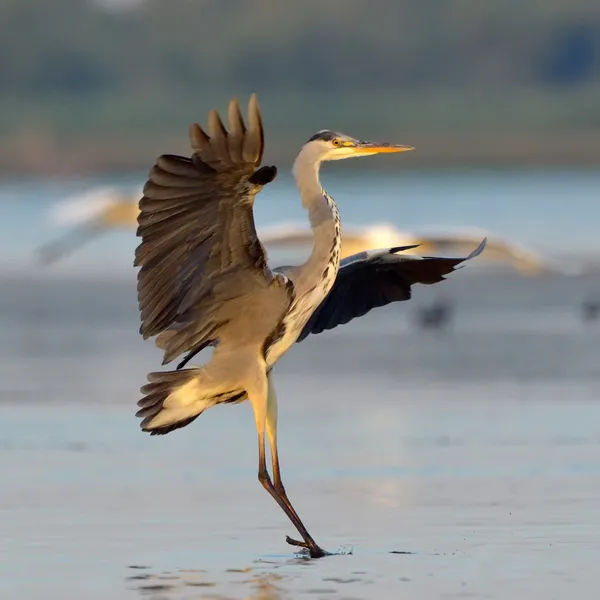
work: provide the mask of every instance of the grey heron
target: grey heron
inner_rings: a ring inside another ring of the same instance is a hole
[[[229,131],[216,110],[209,112],[207,133],[197,123],[190,126],[191,157],[162,154],[151,169],[140,200],[137,235],[143,239],[136,250],[134,264],[138,269],[138,300],[142,323],[139,331],[144,339],[156,336],[155,344],[164,351],[164,365],[187,351],[192,355],[209,346],[215,348],[209,361],[197,367],[150,373],[138,404],[142,430],[157,436],[186,426],[208,408],[221,403],[251,401],[258,437],[258,479],[295,526],[303,541],[286,538],[289,544],[306,548],[315,559],[326,554],[312,538],[291,503],[282,482],[277,447],[277,403],[271,367],[308,329],[315,334],[394,300],[407,298],[409,281],[437,282],[463,258],[437,263],[411,260],[404,279],[393,276],[401,247],[351,257],[339,273],[341,236],[339,213],[333,198],[324,191],[319,180],[319,168],[323,161],[412,150],[410,146],[368,142],[327,130],[319,131],[304,144],[293,165],[293,173],[314,234],[313,252],[303,265],[271,270],[255,228],[252,207],[257,193],[277,176],[275,166],[261,166],[264,146],[263,124],[257,98],[251,95],[245,124],[236,98],[228,106]],[[266,464],[266,438],[270,446],[272,479]],[[349,290],[355,294],[354,301],[343,298]]]

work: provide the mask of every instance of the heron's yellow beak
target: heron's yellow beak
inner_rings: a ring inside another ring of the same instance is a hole
[[[412,151],[416,149],[411,146],[382,143],[363,142],[352,147],[353,152],[358,154],[393,153]]]

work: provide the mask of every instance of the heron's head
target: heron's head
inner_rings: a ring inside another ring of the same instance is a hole
[[[410,146],[400,145],[385,143],[358,140],[345,134],[328,130],[321,130],[312,136],[305,144],[304,149],[309,152],[316,160],[320,161],[339,160],[349,158],[365,156],[381,153],[393,153],[411,151],[415,149]]]

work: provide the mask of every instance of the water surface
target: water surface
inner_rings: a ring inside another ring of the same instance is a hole
[[[286,598],[394,599],[401,598],[590,598],[597,592],[600,549],[600,325],[581,321],[581,301],[600,290],[600,278],[552,276],[529,278],[464,269],[437,286],[416,288],[414,300],[376,311],[338,330],[310,338],[295,347],[275,370],[280,406],[280,447],[284,478],[290,497],[318,542],[335,555],[319,561],[303,560],[284,540],[294,533],[282,512],[256,481],[256,439],[249,405],[213,408],[189,427],[160,438],[142,434],[134,414],[140,386],[161,361],[158,351],[139,337],[134,272],[129,266],[135,241],[126,231],[95,242],[54,270],[40,271],[30,263],[34,244],[52,237],[44,216],[52,203],[77,185],[32,183],[1,188],[3,256],[0,290],[0,597],[81,599]],[[597,239],[591,195],[599,188],[596,176],[550,175],[551,184],[539,187],[540,175],[487,178],[479,174],[472,183],[453,174],[431,180],[411,174],[375,190],[368,205],[345,201],[341,211],[356,223],[370,211],[401,226],[442,223],[471,224],[516,234],[534,230],[540,245],[592,245]],[[421,331],[415,324],[416,309],[442,296],[455,304],[456,316],[446,331]],[[295,197],[266,196],[260,222],[269,223],[272,213],[295,219]],[[568,201],[590,209],[589,219],[562,218],[568,186],[577,188]],[[537,224],[519,216],[524,197],[539,216]],[[351,192],[332,179],[330,189],[341,200]],[[395,204],[392,184],[401,196]]]

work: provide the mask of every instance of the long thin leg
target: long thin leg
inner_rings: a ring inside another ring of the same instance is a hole
[[[268,395],[269,397],[267,377],[263,371],[261,381],[254,381],[252,387],[247,390],[254,412],[258,437],[258,449],[259,457],[258,478],[260,483],[276,501],[294,525],[302,537],[313,558],[319,558],[326,554],[315,542],[306,529],[298,515],[287,498],[283,498],[275,488],[271,480],[266,464],[265,441],[265,431],[267,419]]]
[[[272,464],[273,476],[273,483],[275,490],[291,512],[295,514],[297,519],[301,522],[287,495],[281,476],[278,454],[277,437],[277,430],[278,408],[277,399],[271,372],[267,373],[268,383],[268,393],[266,423],[266,431],[269,440]],[[313,558],[325,556],[326,554],[316,543],[304,527],[303,530],[299,530],[305,542],[301,542],[293,539],[287,536],[286,541],[292,545],[307,548]]]

